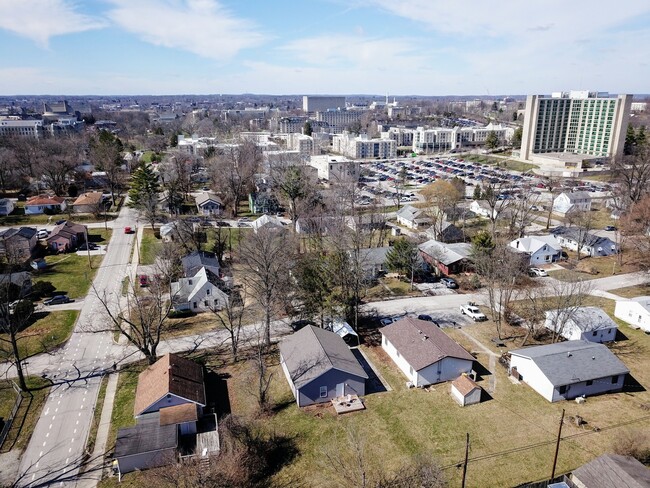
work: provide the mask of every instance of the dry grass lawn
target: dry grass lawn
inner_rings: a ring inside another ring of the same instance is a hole
[[[640,296],[645,296],[650,295],[650,283],[642,285],[632,286],[611,290],[609,292],[625,298],[632,298]]]
[[[336,417],[331,407],[297,408],[280,366],[274,357],[271,367],[274,377],[271,389],[271,399],[277,407],[275,413],[260,420],[257,416],[253,383],[255,376],[251,362],[223,365],[222,358],[215,358],[211,367],[227,376],[229,406],[233,414],[258,421],[259,428],[294,440],[298,454],[273,477],[274,485],[327,487],[340,485],[337,474],[323,459],[324,449],[347,453],[350,447],[345,437],[348,429],[358,433],[363,442],[363,456],[367,472],[372,474],[381,470],[396,471],[414,455],[423,454],[434,457],[443,468],[452,486],[458,486],[462,471],[455,466],[463,459],[466,432],[470,434],[471,446],[468,470],[468,486],[494,487],[513,486],[527,481],[543,479],[550,475],[557,430],[562,409],[566,409],[566,419],[558,463],[558,472],[566,472],[611,449],[612,441],[624,431],[650,429],[650,392],[632,391],[589,398],[583,406],[572,402],[549,403],[525,384],[512,384],[502,366],[495,366],[496,387],[491,400],[462,409],[450,397],[448,384],[440,384],[428,390],[406,388],[406,379],[380,347],[365,347],[365,351],[393,390],[365,396],[366,411]],[[650,370],[647,366],[650,336],[625,327],[624,332],[628,339],[617,344],[613,349],[632,371],[632,375],[641,385],[650,385]],[[113,419],[128,424],[131,420],[135,373],[121,376]],[[497,353],[499,349],[487,341],[495,335],[489,322],[469,326],[464,329]],[[469,350],[478,351],[477,359],[486,368],[489,363],[489,356],[459,331],[445,330]],[[124,486],[139,486],[142,474],[126,476]],[[569,421],[578,414],[588,423],[580,428]],[[485,387],[491,379],[487,374],[478,382]],[[112,486],[114,481],[104,481],[101,486]],[[307,484],[294,484],[297,480],[310,480]]]

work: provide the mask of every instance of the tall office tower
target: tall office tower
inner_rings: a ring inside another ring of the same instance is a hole
[[[569,153],[595,157],[618,157],[622,156],[632,99],[632,95],[611,95],[607,93],[583,91],[555,92],[551,96],[541,95],[531,95],[527,97],[522,137],[521,158],[532,161],[534,154],[555,153]]]

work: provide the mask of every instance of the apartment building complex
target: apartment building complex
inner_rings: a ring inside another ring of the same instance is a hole
[[[378,138],[370,139],[365,135],[357,136],[347,133],[333,136],[332,146],[334,151],[354,159],[377,158],[384,159],[396,157],[396,141],[388,138]]]
[[[445,151],[476,147],[485,145],[487,138],[490,133],[494,132],[498,138],[500,144],[505,144],[512,136],[515,131],[511,128],[499,125],[489,124],[483,127],[428,128],[419,127],[413,132],[412,149],[415,152]]]
[[[584,156],[585,158],[612,157],[622,156],[629,115],[631,109],[632,95],[621,95],[615,96],[600,92],[581,91],[556,92],[551,95],[531,95],[527,97],[522,138],[521,155],[523,159],[541,163],[550,158],[542,156],[556,154],[558,161],[564,159],[562,154],[571,154]],[[540,155],[541,161],[536,161],[536,155]],[[571,165],[577,165],[575,157]]]

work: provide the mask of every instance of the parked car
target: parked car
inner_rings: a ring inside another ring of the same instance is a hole
[[[44,305],[56,305],[61,304],[68,303],[72,301],[68,296],[64,295],[56,295],[52,297],[43,301]]]
[[[49,231],[47,231],[46,229],[42,229],[37,231],[37,238],[40,239],[46,239],[49,235]]]
[[[458,284],[455,280],[451,278],[446,277],[440,279],[440,282],[444,284],[447,288],[454,289],[458,288]]]
[[[126,226],[124,229],[124,233],[127,234],[132,234],[134,232],[132,228],[130,226]]]
[[[460,306],[460,312],[462,315],[466,315],[471,318],[475,321],[486,321],[487,317],[483,314],[475,303],[471,302]]]
[[[427,314],[421,314],[416,317],[420,320],[432,322],[437,325],[438,325],[436,321],[429,315]]]
[[[395,320],[391,317],[384,317],[379,320],[380,326],[386,326],[392,324]]]
[[[141,287],[145,287],[149,285],[149,279],[147,275],[140,275],[139,278],[139,283]]]
[[[91,250],[95,250],[99,249],[99,246],[93,243],[82,243],[78,248],[78,250],[83,251]]]
[[[618,229],[615,226],[609,225],[604,228],[605,231],[615,231]]]
[[[534,268],[529,268],[529,276],[534,277],[547,277],[548,273],[544,270],[540,268],[536,268],[532,267]]]
[[[293,321],[290,325],[293,331],[297,331],[307,326],[308,325],[316,325],[313,321],[305,319],[300,319],[302,320]]]

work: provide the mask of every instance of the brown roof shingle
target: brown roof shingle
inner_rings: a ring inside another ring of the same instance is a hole
[[[173,354],[168,353],[140,374],[135,397],[134,410],[134,416],[139,415],[157,401],[166,395],[171,394],[186,399],[191,402],[205,406],[205,391],[202,366],[192,361]]]
[[[198,411],[196,403],[187,403],[184,404],[161,408],[160,411],[159,425],[163,426],[165,425],[178,424],[186,422],[197,421],[198,419]]]
[[[421,370],[447,357],[463,359],[474,361],[474,357],[433,323],[408,317],[393,323],[381,329],[381,333],[388,339],[410,365],[417,371]]]
[[[81,194],[78,198],[74,201],[73,206],[86,205],[95,205],[101,202],[103,196],[102,192],[95,191],[93,192],[89,192]]]
[[[477,384],[470,378],[464,374],[452,381],[452,385],[462,394],[460,395],[466,396],[470,393],[476,388],[480,389],[481,387]]]

